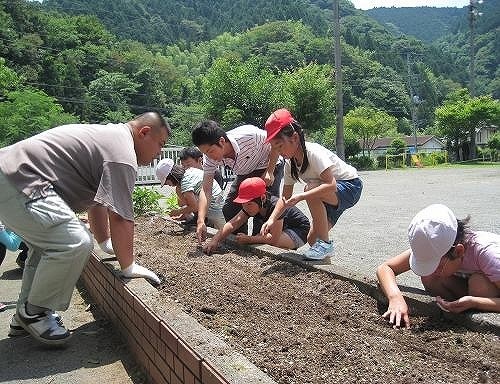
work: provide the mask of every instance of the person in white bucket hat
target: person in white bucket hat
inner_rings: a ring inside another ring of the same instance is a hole
[[[447,206],[440,204],[433,204],[418,212],[412,220],[408,228],[409,249],[386,261],[377,268],[377,276],[381,287],[389,302],[387,311],[382,315],[396,328],[403,326],[410,327],[410,323],[408,307],[396,282],[396,276],[411,269],[415,273],[421,277],[421,281],[427,292],[436,297],[436,304],[445,311],[458,313],[470,309],[494,312],[500,312],[500,235],[481,231],[473,231],[468,228],[469,217],[459,221]]]
[[[185,220],[188,224],[193,215],[198,212],[199,206],[199,195],[202,187],[203,179],[203,170],[192,167],[185,169],[180,165],[175,164],[172,159],[166,158],[159,161],[155,170],[157,178],[161,181],[161,186],[168,185],[175,188],[178,202],[180,208],[172,210],[168,213],[172,218],[178,220]],[[213,183],[212,188],[211,201],[207,213],[206,221],[209,226],[219,229],[224,226],[225,222],[222,210],[223,200],[223,192],[218,183]]]

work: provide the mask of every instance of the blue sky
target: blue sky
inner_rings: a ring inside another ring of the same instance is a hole
[[[362,9],[369,9],[377,7],[415,7],[419,6],[442,7],[462,7],[469,4],[469,0],[349,0],[354,4],[355,8]]]

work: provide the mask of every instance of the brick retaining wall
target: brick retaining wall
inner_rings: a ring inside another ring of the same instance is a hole
[[[218,370],[196,352],[163,320],[154,313],[121,278],[115,275],[114,267],[100,261],[96,255],[92,254],[88,263],[82,274],[82,279],[89,293],[106,316],[118,329],[127,342],[130,350],[137,361],[147,374],[150,382],[156,384],[168,383],[173,384],[183,383],[188,384],[224,384],[229,383]]]

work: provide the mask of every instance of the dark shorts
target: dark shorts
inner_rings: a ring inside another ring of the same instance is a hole
[[[301,228],[287,228],[282,231],[285,233],[291,238],[294,243],[294,249],[300,248],[300,247],[304,245],[307,240],[307,236],[308,232]]]
[[[352,207],[359,201],[361,194],[363,186],[362,182],[360,178],[348,180],[337,180],[337,189],[336,193],[339,202],[337,207],[330,204],[324,203],[327,212],[327,216],[328,220],[332,226],[336,224],[339,218],[343,212],[347,209]]]

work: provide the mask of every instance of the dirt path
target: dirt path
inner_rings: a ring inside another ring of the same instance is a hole
[[[414,317],[412,330],[393,330],[381,318],[375,300],[360,293],[351,284],[337,280],[323,273],[309,271],[288,263],[232,249],[225,249],[213,256],[204,255],[197,249],[194,235],[159,217],[137,219],[135,246],[139,262],[151,268],[167,280],[161,288],[162,294],[178,301],[188,313],[205,326],[221,336],[279,383],[364,383],[387,382],[416,383],[496,383],[500,377],[500,345],[498,336],[468,331],[458,325],[436,318]]]

